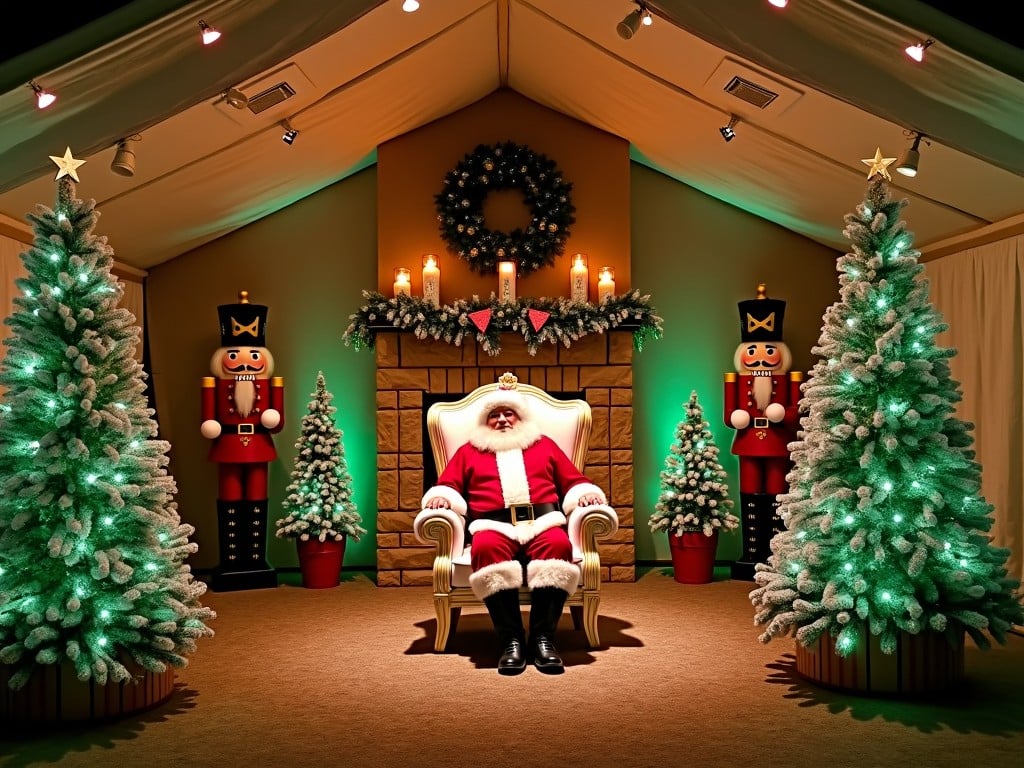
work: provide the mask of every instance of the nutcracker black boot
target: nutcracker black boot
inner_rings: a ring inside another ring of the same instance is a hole
[[[498,664],[498,673],[504,675],[515,675],[524,671],[526,666],[525,651],[525,635],[519,601],[519,589],[502,589],[486,597],[483,602],[487,608],[498,636],[502,651]]]
[[[740,492],[740,511],[743,551],[741,558],[732,564],[731,573],[731,579],[753,581],[753,577],[755,566],[759,559],[758,543],[760,539],[759,528],[759,505],[758,500],[762,494],[744,493]]]
[[[531,591],[530,632],[530,649],[534,665],[542,672],[548,674],[560,674],[565,671],[563,662],[554,643],[554,636],[568,594],[565,590],[554,587],[537,587]]]

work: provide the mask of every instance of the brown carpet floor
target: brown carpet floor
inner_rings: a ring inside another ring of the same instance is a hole
[[[602,649],[590,650],[565,613],[557,639],[568,668],[563,676],[546,676],[531,667],[518,677],[502,677],[495,672],[495,642],[486,613],[464,612],[450,653],[432,652],[433,612],[429,588],[380,589],[363,576],[349,577],[335,589],[311,590],[296,587],[209,594],[204,601],[217,611],[216,636],[202,641],[188,668],[178,671],[175,695],[158,708],[123,721],[89,726],[53,726],[35,731],[0,729],[0,766],[208,767],[395,766],[434,768],[659,766],[789,768],[910,766],[991,768],[1019,765],[1024,754],[1024,637],[986,652],[968,645],[965,683],[955,691],[923,701],[856,697],[812,686],[794,675],[792,640],[759,644],[747,595],[752,585],[723,577],[708,585],[682,585],[661,568],[647,572],[634,584],[604,584],[600,625]]]

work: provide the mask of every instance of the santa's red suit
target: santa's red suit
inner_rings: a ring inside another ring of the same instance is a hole
[[[580,569],[572,562],[572,546],[566,530],[567,518],[583,500],[607,504],[605,494],[582,474],[554,441],[540,433],[516,387],[514,375],[504,374],[513,389],[499,389],[480,404],[479,421],[468,442],[456,451],[433,487],[424,494],[421,507],[446,506],[465,518],[472,538],[470,587],[487,607],[503,648],[498,667],[501,674],[517,674],[525,668],[525,634],[519,609],[519,589],[524,583],[523,561],[526,565],[526,583],[531,591],[530,652],[536,667],[547,674],[563,672],[563,663],[552,641],[565,601],[579,586]],[[511,429],[496,430],[488,424],[488,416],[503,410],[515,411],[516,419]]]
[[[582,495],[598,495],[606,504],[604,493],[580,472],[554,441],[538,434],[535,441],[524,449],[516,448],[495,452],[479,448],[468,442],[458,449],[434,486],[424,496],[423,507],[437,496],[445,498],[453,510],[466,518],[472,539],[470,583],[480,599],[502,589],[522,586],[522,566],[516,558],[522,552],[528,559],[527,586],[555,586],[571,594],[578,586],[579,570],[572,562],[572,548],[565,530],[566,516],[574,510]],[[534,518],[513,523],[512,506],[517,504],[534,504]]]

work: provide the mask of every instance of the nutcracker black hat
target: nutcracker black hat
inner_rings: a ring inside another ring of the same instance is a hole
[[[242,346],[266,347],[266,327],[268,306],[249,303],[248,291],[239,291],[239,299],[238,303],[217,306],[220,324],[221,347]]]
[[[781,342],[783,334],[783,324],[786,301],[768,298],[765,283],[759,283],[756,298],[738,302],[738,306],[741,324],[742,342],[763,342],[772,341]]]

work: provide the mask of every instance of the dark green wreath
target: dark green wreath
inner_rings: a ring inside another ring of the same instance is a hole
[[[493,145],[479,145],[445,176],[443,189],[435,198],[441,234],[448,247],[480,274],[496,274],[498,261],[507,259],[516,261],[518,275],[523,276],[554,263],[555,257],[561,254],[570,233],[569,228],[575,221],[575,208],[570,199],[572,184],[564,179],[554,161],[512,141]],[[523,195],[524,203],[531,211],[531,221],[525,230],[517,228],[509,233],[489,230],[484,223],[483,204],[490,190],[518,189]]]

